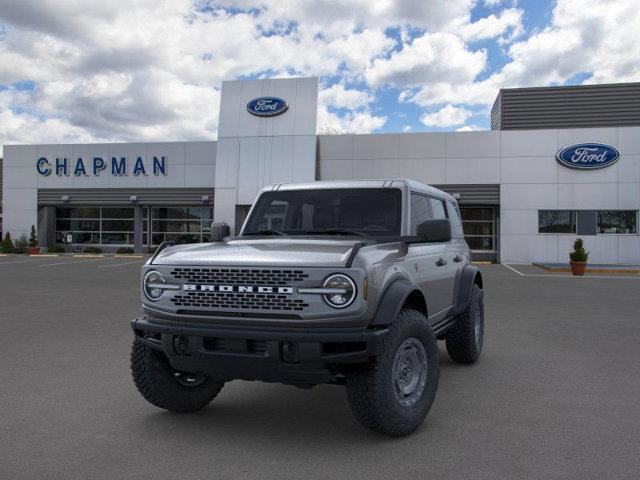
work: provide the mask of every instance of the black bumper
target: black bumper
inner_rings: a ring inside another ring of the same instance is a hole
[[[341,367],[367,361],[379,353],[381,341],[388,333],[387,328],[369,329],[287,329],[273,328],[265,329],[241,327],[187,324],[147,318],[141,318],[130,321],[136,338],[151,347],[163,351],[175,369],[191,372],[203,372],[214,378],[225,381],[236,379],[276,382],[305,386],[335,382],[340,378]]]

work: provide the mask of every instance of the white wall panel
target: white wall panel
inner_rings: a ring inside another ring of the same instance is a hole
[[[446,155],[446,133],[406,133],[398,135],[398,157],[403,158],[425,159],[428,158],[444,158]]]
[[[467,157],[469,158],[448,158],[445,167],[446,183],[455,184],[496,184],[500,183],[500,157],[477,158]]]
[[[20,166],[28,166],[35,169],[37,159],[39,158],[39,146],[35,145],[4,145],[3,156],[3,167]]]
[[[500,229],[503,234],[511,234],[516,235],[521,234],[534,235],[538,235],[538,210],[515,210],[501,209],[500,214]]]
[[[501,155],[504,157],[538,157],[553,158],[558,150],[558,130],[533,130],[527,131],[514,130],[510,131],[502,131],[500,136],[501,138]]]
[[[239,138],[235,137],[225,138],[218,139],[217,146],[217,150],[215,176],[215,188],[235,188],[237,185],[238,171],[239,145]]]
[[[558,180],[558,175],[559,166],[555,159],[552,157],[503,157],[501,165],[501,179],[502,183],[556,183]]]
[[[640,128],[636,127],[620,127],[618,130],[618,143],[619,149],[623,157],[627,155],[640,155]]]
[[[110,163],[111,155],[110,144],[82,144],[73,146],[73,166],[78,158],[82,158],[87,175],[73,175],[73,188],[108,188],[110,180]],[[101,158],[106,166],[105,170],[99,171],[99,175],[94,175],[94,158]],[[131,175],[137,156],[131,157],[122,153],[120,156],[128,156],[127,161],[127,166],[128,170],[127,175]],[[145,168],[149,169],[146,164],[146,152],[143,148],[141,157],[145,163]],[[37,186],[42,187],[41,181]],[[143,187],[147,184],[143,182]]]
[[[393,159],[398,158],[398,134],[390,134],[370,135],[362,134],[354,136],[354,158],[364,160]]]
[[[640,184],[636,183],[619,183],[617,186],[617,207],[621,209],[640,209]]]
[[[572,145],[580,143],[604,143],[618,148],[618,136],[616,128],[588,128],[584,129],[558,129],[558,136],[559,148],[563,148]]]
[[[610,208],[614,209],[618,207],[617,189],[618,185],[615,183],[593,183],[589,184],[558,184],[558,208],[563,209],[593,209]]]
[[[558,196],[557,185],[553,184],[501,184],[501,196],[500,200],[502,209],[553,209],[558,208]]]
[[[184,185],[188,188],[213,188],[215,179],[215,165],[188,165],[185,169],[185,178]]]
[[[640,264],[640,236],[636,235],[628,236],[617,236],[618,248],[618,262],[621,263],[633,264],[637,265]]]
[[[593,170],[582,170],[567,168],[560,165],[559,172],[559,183],[601,183],[599,182],[606,183],[616,182],[618,177],[618,163],[605,168]]]
[[[617,180],[619,182],[633,182],[640,183],[640,155],[635,154],[631,155],[623,154],[621,159],[616,163],[618,173]],[[640,136],[640,132],[638,132],[638,136]]]
[[[441,158],[400,158],[398,161],[398,176],[401,178],[407,178],[428,184],[442,184],[446,183],[445,176],[445,157]]]
[[[353,167],[353,179],[381,179],[398,178],[398,161],[394,159],[376,159],[374,160],[354,160]]]
[[[451,158],[472,157],[500,157],[500,132],[496,131],[484,131],[482,132],[458,132],[446,133],[446,147],[447,157]]]
[[[11,166],[3,168],[3,182],[8,186],[15,188],[33,188],[37,183],[37,179],[38,175],[34,166],[23,166],[19,167]]]
[[[319,163],[320,175],[319,180],[349,180],[353,178],[353,161],[349,160],[324,160]]]
[[[315,155],[317,140],[315,135],[296,135],[294,138],[293,163],[293,172],[292,181],[297,182],[307,182],[316,180],[316,155]]]
[[[501,237],[501,261],[504,263],[530,263],[538,261],[545,262],[558,262],[558,240],[556,235],[502,235]]]
[[[354,135],[322,135],[318,137],[318,147],[319,157],[321,160],[346,159],[354,159]]]
[[[185,163],[189,165],[215,165],[216,157],[216,152],[217,146],[215,141],[199,141],[195,142],[186,142],[185,147],[186,156],[185,159]]]

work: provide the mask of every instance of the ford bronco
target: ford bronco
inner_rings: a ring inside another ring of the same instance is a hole
[[[130,322],[135,336],[130,360],[134,382],[144,398],[158,407],[175,412],[192,412],[203,408],[220,393],[224,383],[235,379],[275,382],[305,387],[328,383],[346,386],[347,398],[356,419],[367,428],[390,435],[406,435],[421,425],[435,398],[439,376],[437,340],[444,340],[449,356],[458,363],[475,363],[482,350],[484,332],[483,283],[480,271],[470,263],[470,251],[464,240],[457,199],[441,190],[409,180],[288,183],[262,189],[237,236],[230,236],[227,224],[213,223],[211,243],[161,246],[141,270],[142,316]]]

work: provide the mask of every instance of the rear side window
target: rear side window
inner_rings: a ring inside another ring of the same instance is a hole
[[[421,223],[431,218],[431,212],[429,202],[429,198],[423,195],[412,193],[411,196],[411,214],[410,235],[417,235],[417,226]]]
[[[431,208],[434,219],[446,219],[447,217],[445,208],[444,201],[440,199],[431,197],[430,199],[431,203]]]
[[[463,238],[463,229],[459,211],[458,208],[457,203],[447,200],[447,207],[451,224],[452,234],[452,238]]]

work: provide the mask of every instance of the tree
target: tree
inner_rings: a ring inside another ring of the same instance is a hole
[[[13,253],[15,249],[9,232],[7,232],[5,236],[0,245],[0,252],[5,253]]]
[[[36,231],[34,224],[31,227],[29,242],[29,247],[37,247],[38,243]]]

